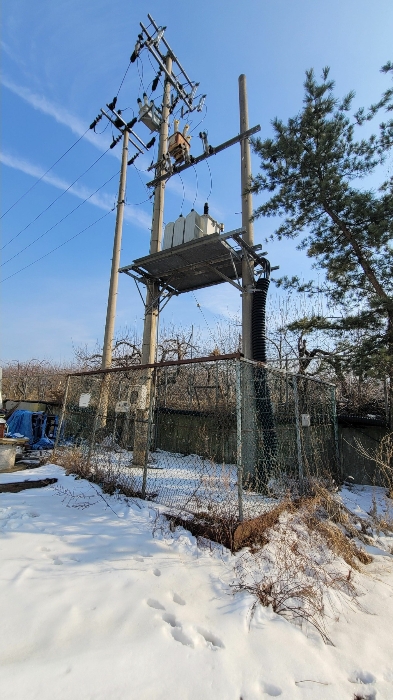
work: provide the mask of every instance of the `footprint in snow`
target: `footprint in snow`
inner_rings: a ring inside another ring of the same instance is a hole
[[[355,692],[354,697],[353,695],[354,700],[376,700],[376,691],[372,690],[367,690],[365,691],[361,690],[357,692]]]
[[[159,601],[150,598],[146,601],[148,606],[154,609],[161,610],[165,610],[165,608]]]
[[[355,670],[351,675],[348,680],[352,683],[356,683],[367,684],[374,683],[376,680],[375,676],[371,673],[366,671],[359,670]]]
[[[262,689],[264,694],[272,697],[277,697],[281,695],[283,691],[279,687],[269,683],[263,683],[262,685]]]
[[[181,643],[182,645],[191,647],[192,649],[194,646],[192,640],[186,636],[182,630],[177,627],[171,630],[172,637],[176,640],[174,641],[176,641]]]
[[[183,606],[187,604],[186,603],[177,593],[174,593],[173,598],[173,602],[174,602],[179,605]]]
[[[225,648],[223,643],[217,636],[210,632],[203,629],[204,628],[197,627],[198,633],[202,636],[209,647],[214,650],[221,648]]]
[[[169,613],[165,613],[162,617],[163,620],[172,627],[176,627],[181,628],[181,623],[176,620],[175,615]]]
[[[171,628],[171,634],[174,640],[180,643],[185,646],[194,647],[192,640],[183,632],[181,624],[174,615],[169,613],[165,613],[162,618]]]

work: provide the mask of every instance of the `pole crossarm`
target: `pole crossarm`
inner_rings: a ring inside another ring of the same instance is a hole
[[[191,167],[196,165],[210,157],[219,153],[227,148],[248,138],[254,134],[259,132],[261,129],[260,124],[223,143],[216,147],[210,147],[209,153],[204,153],[197,157],[190,157],[190,162],[179,166],[173,166],[171,172],[167,172],[147,183],[147,187],[154,187],[161,182],[166,181],[174,175],[178,174]]]
[[[158,64],[160,69],[165,75],[168,80],[190,112],[197,108],[193,106],[194,95],[200,83],[192,82],[185,71],[165,38],[164,34],[166,27],[159,27],[148,13],[149,19],[155,30],[152,36],[141,21],[140,25],[142,32],[146,37],[144,44]],[[165,61],[165,56],[158,46],[161,40],[167,49],[167,53],[178,67],[186,82],[191,87],[191,92],[187,93],[184,86],[172,72],[168,70]],[[157,32],[157,36],[153,35]]]

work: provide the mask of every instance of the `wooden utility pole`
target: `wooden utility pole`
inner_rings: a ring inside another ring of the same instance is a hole
[[[242,350],[245,357],[252,360],[252,331],[251,327],[252,307],[252,303],[254,283],[254,266],[252,261],[244,255],[242,263],[242,286],[246,289],[242,294]],[[252,213],[252,195],[245,193],[250,184],[251,174],[251,160],[250,147],[248,139],[244,139],[240,142],[241,156],[241,185],[242,207],[242,226],[245,230],[243,237],[248,245],[254,246],[254,233],[253,222],[251,221]],[[243,133],[249,129],[247,91],[246,77],[243,73],[239,78],[240,133]]]
[[[141,385],[139,390],[138,405],[136,412],[134,448],[133,453],[133,465],[146,468],[148,456],[149,438],[149,416],[151,404],[152,380],[152,371],[148,370],[141,381]],[[147,288],[141,364],[148,364],[154,363],[156,358],[157,332],[159,311],[157,283],[149,282]],[[161,248],[163,227],[165,180],[158,183],[155,188],[150,249],[150,254],[158,252]],[[157,162],[161,164],[163,157],[167,154],[168,144],[168,120],[170,112],[170,103],[171,83],[166,77],[162,106],[162,114]],[[166,56],[166,69],[170,76],[172,72],[172,57],[170,53]]]

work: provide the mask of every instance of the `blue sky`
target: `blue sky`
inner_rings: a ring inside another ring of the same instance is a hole
[[[387,86],[387,78],[379,73],[379,67],[391,57],[393,8],[392,0],[246,0],[242,2],[213,0],[136,3],[123,0],[65,0],[60,3],[47,0],[3,0],[3,52],[2,207],[5,212],[84,132],[102,107],[115,95],[128,64],[141,21],[147,20],[147,12],[167,28],[166,37],[192,79],[200,81],[200,89],[207,94],[207,112],[202,126],[209,132],[209,143],[216,145],[238,133],[238,75],[247,73],[250,125],[260,123],[263,137],[271,134],[270,120],[276,116],[285,119],[301,109],[304,70],[329,65],[340,95],[356,90],[355,105],[370,104]],[[101,135],[90,132],[2,220],[2,279],[9,277],[2,285],[3,325],[1,352],[2,360],[38,358],[66,361],[72,357],[74,345],[102,343],[115,219],[113,212],[50,255],[34,262],[109,212],[116,200],[121,145],[103,156],[112,138],[109,128]],[[209,160],[211,175],[206,164],[198,165],[197,178],[193,169],[168,184],[164,217],[167,222],[195,207],[199,211],[208,196],[212,215],[224,223],[227,231],[240,225],[239,149],[238,145]],[[121,264],[126,265],[149,251],[151,207],[146,190],[147,175],[131,166],[128,170],[127,198]],[[238,311],[241,302],[236,290],[225,284],[195,294],[209,325]],[[139,63],[130,67],[120,93],[118,105],[129,115],[155,75],[145,51]],[[142,328],[142,305],[132,280],[122,275],[119,288],[117,328]],[[310,275],[310,261],[289,242],[278,242],[267,246],[272,265],[280,265],[281,273]],[[193,294],[172,300],[163,314],[163,322],[205,326]],[[275,228],[272,220],[259,220],[255,226],[255,240],[260,243]],[[201,152],[198,123],[201,115],[193,116],[193,154]],[[98,162],[59,200],[50,204],[99,158]],[[134,163],[142,170],[150,163],[146,157]],[[139,124],[138,133],[147,140],[148,131]],[[92,194],[88,203],[77,206]],[[106,126],[102,120],[97,131]]]

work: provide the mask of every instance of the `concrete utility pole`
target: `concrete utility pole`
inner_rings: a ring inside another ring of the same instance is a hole
[[[117,209],[113,250],[111,271],[106,320],[102,358],[101,369],[105,370],[111,367],[112,359],[112,352],[115,322],[118,288],[118,282],[122,236],[122,232],[125,200],[129,134],[126,128],[123,134],[123,144]],[[108,405],[110,376],[108,373],[103,379],[103,384],[101,388],[101,402],[100,400],[98,427],[100,428],[106,426],[106,421]]]
[[[244,256],[242,264],[242,283],[246,290],[242,295],[242,350],[245,357],[252,360],[252,332],[251,327],[253,290],[254,280],[254,266],[252,262]],[[241,184],[242,206],[242,227],[246,230],[242,237],[250,246],[254,246],[254,231],[253,222],[250,221],[252,214],[252,198],[251,194],[246,194],[246,189],[249,187],[251,175],[251,162],[250,145],[248,139],[244,139],[240,143],[241,155]],[[249,130],[247,91],[246,77],[243,73],[239,78],[240,133]]]
[[[134,447],[133,452],[133,462],[134,466],[146,467],[148,458],[149,428],[149,417],[152,387],[152,370],[147,370],[139,390],[138,405],[136,413]],[[157,328],[159,312],[158,301],[158,291],[156,283],[148,283],[147,288],[141,364],[153,364],[156,358]],[[165,181],[161,181],[155,188],[150,249],[150,254],[158,252],[161,248],[163,225]],[[165,82],[162,106],[162,115],[157,162],[161,162],[163,156],[167,154],[168,142],[168,120],[170,112],[170,102],[171,84],[167,78]],[[172,57],[169,53],[166,58],[166,68],[169,74],[172,75]]]
[[[112,260],[110,283],[109,289],[105,330],[102,360],[101,369],[107,369],[111,366],[112,358],[112,347],[113,343],[118,287],[118,283],[122,234],[123,221],[125,201],[126,181],[128,154],[128,147],[129,135],[126,128],[123,135],[123,145],[118,198],[115,231]]]
[[[142,365],[155,362],[156,342],[156,337],[158,317],[158,306],[152,307],[152,302],[157,295],[156,284],[148,285],[146,300],[146,313],[145,317],[142,350]],[[150,254],[158,252],[161,248],[163,224],[165,185],[165,181],[161,181],[155,188],[150,250]],[[167,153],[168,143],[168,122],[170,103],[171,84],[167,78],[165,84],[162,108],[162,117],[159,142],[157,162],[160,162],[163,156]],[[172,57],[168,54],[166,61],[166,69],[170,75],[172,72]]]
[[[243,475],[245,479],[254,479],[256,456],[256,430],[255,395],[253,366],[242,362],[241,372],[242,430],[242,437],[241,446]],[[242,293],[242,350],[245,358],[253,360],[252,345],[252,311],[254,280],[254,265],[249,256],[244,255],[242,262],[242,285],[244,289]],[[254,246],[254,233],[253,224],[250,220],[252,215],[252,197],[246,191],[250,184],[251,172],[251,158],[249,140],[245,139],[240,142],[241,156],[241,186],[242,208],[242,227],[246,230],[242,237],[248,245]],[[239,78],[240,133],[249,129],[246,77],[243,73]]]

